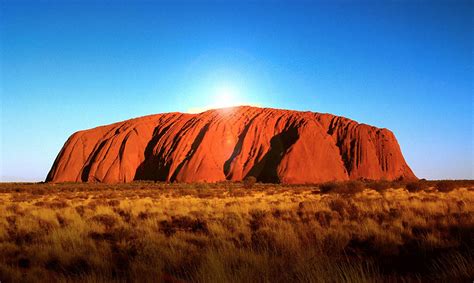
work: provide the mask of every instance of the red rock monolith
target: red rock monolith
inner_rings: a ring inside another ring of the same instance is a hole
[[[405,161],[395,136],[391,131],[359,123],[349,119],[329,114],[242,106],[231,108],[211,110],[197,114],[169,113],[146,116],[74,133],[66,142],[57,157],[46,179],[51,182],[98,182],[113,183],[143,180],[190,182],[212,182],[228,180],[239,181],[248,176],[254,176],[261,182],[302,183],[314,183],[360,179],[384,180],[407,179],[417,179]]]

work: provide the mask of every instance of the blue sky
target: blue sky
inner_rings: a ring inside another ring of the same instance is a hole
[[[0,169],[2,181],[36,181],[44,179],[57,154],[69,135],[76,131],[147,114],[177,111],[196,111],[228,101],[222,94],[233,96],[233,102],[279,108],[334,113],[368,124],[391,129],[397,137],[407,161],[418,177],[432,179],[457,178],[474,178],[473,125],[473,80],[474,5],[472,1],[384,1],[329,1],[323,2],[245,1],[184,2],[96,1],[7,1],[0,2],[0,54],[1,134]]]

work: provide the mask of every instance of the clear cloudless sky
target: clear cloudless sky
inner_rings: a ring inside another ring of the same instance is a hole
[[[70,134],[76,131],[143,115],[176,111],[187,112],[210,107],[230,93],[235,102],[270,107],[331,113],[348,117],[360,122],[391,129],[397,137],[406,160],[418,177],[431,179],[458,178],[474,179],[473,152],[473,83],[474,1],[323,1],[264,1],[165,2],[159,1],[17,1],[1,0],[0,5],[0,59],[1,129],[0,173],[2,181],[43,181],[57,154]]]

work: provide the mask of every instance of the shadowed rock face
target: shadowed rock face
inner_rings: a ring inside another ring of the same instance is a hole
[[[56,159],[45,181],[60,182],[103,182],[110,183],[146,180],[191,182],[198,181],[213,182],[227,180],[241,180],[248,176],[255,176],[259,181],[289,183],[314,183],[338,180],[361,179],[417,179],[403,158],[395,137],[391,131],[377,128],[334,115],[242,106],[208,111],[198,114],[169,113],[146,116],[74,133],[66,142]]]

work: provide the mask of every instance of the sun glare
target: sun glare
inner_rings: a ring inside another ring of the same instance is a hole
[[[188,109],[188,113],[199,113],[211,109],[226,108],[244,105],[256,105],[251,103],[250,103],[243,98],[239,89],[239,88],[232,84],[227,83],[225,84],[221,84],[214,87],[209,96],[202,101],[204,105],[200,107],[193,107]]]
[[[240,101],[239,100],[239,94],[237,88],[227,85],[223,85],[225,86],[220,86],[216,88],[213,100],[215,100],[211,102],[212,107],[214,108],[223,108],[235,106],[238,106]]]

